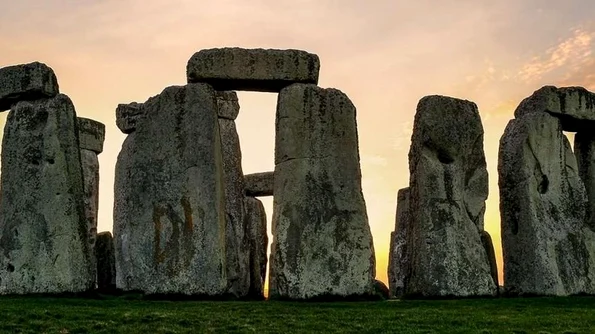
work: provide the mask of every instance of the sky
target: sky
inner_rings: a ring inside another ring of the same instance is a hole
[[[94,119],[106,124],[105,150],[100,156],[100,198],[98,231],[112,230],[113,189],[115,163],[125,136],[115,126],[115,110],[118,103],[143,102],[168,86],[186,84],[186,63],[194,52],[207,48],[234,46],[249,48],[301,49],[317,54],[321,61],[319,87],[340,89],[349,96],[357,108],[363,188],[376,253],[378,279],[386,282],[389,238],[394,229],[397,190],[409,186],[408,153],[416,104],[422,96],[438,94],[470,100],[478,105],[485,132],[485,148],[490,185],[484,228],[493,236],[501,275],[500,221],[498,205],[497,162],[499,140],[518,103],[543,85],[582,86],[595,92],[595,0],[426,0],[408,1],[386,0],[254,0],[250,1],[232,0],[205,1],[185,0],[0,0],[0,67],[39,60],[51,66],[57,74],[61,92],[71,96],[79,116]],[[242,163],[245,174],[274,170],[274,133],[276,94],[239,92],[241,108],[237,122],[243,157]],[[272,198],[263,198],[269,221],[272,214]],[[1,113],[0,124],[3,128],[8,113]]]

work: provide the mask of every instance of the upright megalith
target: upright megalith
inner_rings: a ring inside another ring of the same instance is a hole
[[[268,240],[266,214],[264,207],[261,201],[253,197],[245,197],[246,217],[246,226],[249,243],[250,271],[250,291],[249,296],[252,298],[264,298],[264,289],[266,276],[267,260],[267,254]]]
[[[301,50],[250,49],[236,48],[218,48],[214,49],[205,49],[193,54],[187,65],[187,79],[189,83],[209,83],[217,90],[223,91],[232,90],[243,90],[267,92],[278,92],[285,87],[294,83],[317,84],[319,75],[320,62],[318,56]]]
[[[97,272],[97,289],[101,292],[113,292],[116,288],[115,254],[114,243],[112,235],[110,232],[102,232],[97,235],[97,239],[95,248]]]
[[[499,175],[501,220],[504,262],[504,287],[506,293],[526,295],[565,295],[595,292],[594,234],[585,226],[585,219],[587,199],[584,186],[580,178],[577,163],[569,142],[564,134],[561,120],[544,111],[537,111],[522,114],[510,121],[500,142],[498,171]]]
[[[232,296],[243,297],[248,294],[250,286],[249,261],[249,241],[246,237],[244,195],[244,180],[242,168],[242,158],[239,138],[234,119],[239,114],[239,106],[236,92],[216,92],[216,96],[223,163],[225,194],[226,234],[226,262],[228,285],[228,291]]]
[[[477,106],[472,102],[449,97],[433,95],[422,98],[418,103],[409,155],[410,179],[410,219],[406,234],[407,238],[408,274],[405,286],[405,295],[427,297],[444,297],[491,296],[496,294],[497,285],[492,278],[488,259],[481,240],[484,221],[485,201],[488,195],[488,177],[483,147],[483,129]]]
[[[587,224],[591,230],[595,231],[595,130],[575,133],[574,149],[578,164],[579,174],[584,184],[588,200],[586,219]]]
[[[497,286],[499,287],[499,277],[498,272],[495,252],[491,236],[487,231],[481,231],[481,238],[482,244],[486,252],[492,278]]]
[[[409,207],[410,203],[409,196],[409,188],[399,189],[397,196],[397,206],[395,230],[391,235],[389,250],[388,281],[389,279],[389,295],[391,298],[403,296],[405,289],[405,285],[408,274],[408,256],[406,248],[407,244],[407,232],[409,228]]]
[[[246,195],[249,196],[259,197],[266,196],[273,196],[274,188],[274,172],[264,172],[262,173],[256,173],[245,175],[245,185]]]
[[[77,118],[73,104],[67,96],[61,94],[51,98],[17,102],[10,110],[4,132],[2,158],[0,217],[0,294],[12,294],[82,292],[93,288],[95,280],[85,218],[83,177],[79,147]]]
[[[114,234],[116,253],[116,284],[119,289],[142,291],[149,294],[179,294],[201,296],[216,296],[224,294],[227,289],[225,249],[226,234],[224,174],[215,92],[208,84],[190,84],[185,86],[168,87],[160,94],[143,103],[144,116],[136,125],[135,131],[129,134],[124,142],[116,164],[114,214]]]
[[[0,68],[0,111],[4,111],[10,109],[13,104],[22,101],[31,101],[44,98],[50,98],[56,96],[59,92],[58,82],[53,70],[45,64],[37,62],[27,64],[17,65]]]
[[[274,240],[271,249],[269,292],[270,298],[305,299],[327,297],[341,297],[370,295],[374,293],[375,263],[374,250],[361,185],[356,118],[356,109],[345,94],[335,89],[323,89],[313,85],[295,84],[285,88],[280,92],[277,105],[274,192],[274,203],[272,223]]]
[[[103,145],[105,138],[105,125],[99,122],[90,119],[78,117],[79,142],[83,180],[85,212],[85,217],[87,224],[88,238],[89,246],[93,249],[95,244],[97,233],[97,225],[99,198],[99,163],[98,156],[103,150]]]

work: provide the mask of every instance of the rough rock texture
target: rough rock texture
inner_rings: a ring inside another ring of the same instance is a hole
[[[480,238],[480,233],[483,229],[485,204],[488,194],[488,177],[483,147],[483,130],[477,106],[473,102],[442,96],[423,97],[418,103],[409,155],[410,177],[410,220],[407,235],[407,251],[410,273],[406,281],[405,294],[410,296],[441,297],[491,296],[496,294],[497,287],[491,276],[488,259]]]
[[[167,87],[163,92],[144,103],[145,118],[125,140],[117,161],[115,179],[114,231],[116,254],[116,281],[118,289],[129,290],[139,290],[151,294],[169,293],[202,296],[219,296],[227,291],[225,251],[225,198],[222,156],[216,104],[213,89],[207,84],[191,84],[186,86]]]
[[[262,173],[257,173],[245,175],[245,185],[246,195],[249,196],[259,197],[260,196],[273,196],[274,184],[274,172],[264,172]]]
[[[304,51],[294,50],[224,48],[201,50],[193,55],[187,65],[187,78],[189,83],[203,82],[211,84],[217,90],[223,91],[230,90],[243,90],[267,92],[278,92],[283,88],[294,83],[304,83],[317,84],[318,80],[320,64],[318,56]]]
[[[401,297],[405,291],[405,282],[408,275],[408,256],[406,252],[407,233],[410,219],[409,214],[409,188],[405,188],[398,191],[397,200],[397,207],[395,231],[391,233],[391,240],[389,258],[389,268],[388,273],[390,297]]]
[[[580,132],[575,135],[574,148],[577,159],[579,171],[579,174],[585,186],[588,202],[586,221],[591,230],[595,231],[595,132]]]
[[[278,96],[276,130],[274,204],[272,226],[274,238],[271,253],[269,293],[270,298],[306,299],[321,297],[340,297],[370,295],[374,294],[375,263],[374,250],[361,185],[356,119],[356,109],[347,96],[337,89],[322,89],[314,85],[295,84],[283,89]]]
[[[250,243],[250,296],[253,298],[264,298],[264,287],[266,276],[268,240],[266,214],[264,207],[261,201],[252,197],[246,197],[245,200],[247,227],[248,235]]]
[[[216,97],[218,108],[218,117],[227,119],[231,120],[235,120],[239,114],[240,106],[238,100],[237,93],[233,91],[216,91]]]
[[[582,129],[586,132],[592,132],[595,125],[595,94],[581,87],[565,87],[557,88],[553,86],[544,86],[522,101],[515,111],[515,117],[519,118],[528,113],[539,112],[547,112],[561,119],[562,123],[562,127],[564,131],[578,131]]]
[[[97,288],[101,291],[114,291],[116,287],[115,251],[113,238],[111,232],[102,232],[97,235],[97,240],[95,249],[97,268]]]
[[[245,235],[244,179],[241,163],[241,152],[239,139],[234,120],[219,118],[219,123],[224,173],[226,205],[225,209],[226,215],[226,254],[227,276],[229,284],[228,290],[233,296],[242,297],[248,294],[250,286],[249,257],[249,242]]]
[[[9,66],[0,69],[0,111],[4,111],[10,109],[12,105],[20,101],[29,101],[56,96],[59,92],[59,88],[57,79],[52,69],[43,63],[34,62],[28,64]]]
[[[482,231],[480,235],[483,246],[486,252],[492,278],[497,286],[499,286],[499,280],[497,266],[496,257],[494,248],[491,236],[487,231]]]
[[[128,104],[118,104],[116,111],[116,124],[119,129],[125,134],[129,134],[135,131],[139,123],[143,120],[145,115],[145,111],[142,103],[133,102]]]
[[[577,163],[568,140],[563,134],[560,120],[545,113],[528,113],[519,118],[510,121],[500,142],[498,171],[499,175],[501,223],[504,261],[504,286],[506,294],[551,295],[564,295],[595,292],[595,266],[594,251],[595,239],[585,223],[586,197],[584,185],[580,179]]]
[[[98,154],[103,151],[103,145],[105,138],[105,125],[99,122],[90,119],[78,117],[79,138],[79,142],[80,148],[92,151]]]
[[[91,266],[91,250],[88,243],[84,209],[83,179],[77,133],[77,121],[74,107],[70,99],[63,94],[52,98],[31,102],[18,102],[10,111],[4,132],[2,156],[0,219],[0,294],[57,293],[86,291],[92,288],[95,281],[94,270]]]

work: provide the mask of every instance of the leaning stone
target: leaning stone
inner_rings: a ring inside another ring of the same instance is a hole
[[[506,294],[519,295],[569,295],[582,293],[595,294],[594,244],[588,241],[590,230],[586,228],[585,219],[587,199],[584,186],[580,178],[577,163],[567,138],[563,133],[560,120],[546,113],[529,113],[510,121],[500,142],[498,170],[499,178],[504,270],[504,288]]]
[[[330,297],[374,296],[375,260],[373,243],[362,193],[356,122],[356,109],[347,96],[336,89],[323,89],[313,85],[296,84],[283,89],[279,96],[277,110],[276,161],[274,187],[275,198],[272,223],[274,238],[271,253],[269,296],[274,299],[304,299]]]
[[[274,172],[266,172],[262,173],[258,173],[250,174],[245,175],[245,181],[246,195],[249,196],[259,197],[262,196],[273,196],[274,180]]]
[[[482,231],[480,235],[483,247],[486,253],[492,278],[498,287],[499,285],[499,280],[495,252],[491,236],[487,231]]]
[[[97,235],[97,240],[95,249],[97,268],[97,287],[99,291],[106,292],[113,292],[116,288],[115,254],[114,244],[112,234],[109,232],[102,232]]]
[[[410,219],[407,231],[407,251],[410,274],[406,279],[405,294],[412,297],[459,297],[496,295],[497,284],[492,279],[488,259],[480,238],[484,220],[485,204],[488,194],[488,177],[483,147],[483,129],[477,106],[472,102],[444,96],[426,96],[419,101],[415,118],[411,148],[409,153],[410,183]]]
[[[577,159],[579,171],[579,174],[584,184],[588,200],[588,204],[586,220],[589,227],[595,232],[595,132],[583,132],[575,133],[574,149]]]
[[[59,88],[57,79],[52,69],[43,63],[34,62],[32,63],[5,67],[0,69],[0,111],[4,111],[10,109],[13,104],[22,101],[29,101],[56,96],[59,92]]]
[[[78,120],[80,148],[92,151],[98,154],[103,151],[103,145],[105,138],[105,125],[99,122],[90,119],[84,118],[79,117]]]
[[[560,117],[563,130],[575,132],[581,130],[588,132],[593,130],[595,126],[595,94],[581,87],[565,87],[557,88],[553,86],[545,86],[534,92],[530,97],[523,100],[515,111],[515,117],[519,118],[528,113],[539,112],[547,112],[557,117]]]
[[[263,205],[261,201],[253,197],[246,197],[245,200],[247,227],[250,246],[250,297],[258,299],[264,298],[264,291],[266,275],[268,239],[266,213]]]
[[[129,134],[135,131],[139,123],[144,119],[145,111],[142,103],[133,102],[129,104],[118,104],[116,111],[116,124],[119,129],[125,134]]]
[[[15,104],[9,114],[4,132],[2,159],[0,218],[0,294],[73,293],[86,291],[93,288],[95,280],[85,220],[83,180],[77,135],[76,114],[71,100],[66,95],[59,95],[53,98]]]
[[[304,83],[317,84],[318,80],[320,64],[318,56],[304,51],[294,50],[224,48],[217,49],[207,49],[199,51],[192,56],[187,65],[187,78],[189,83],[195,83],[202,82],[211,84],[217,90],[223,91],[230,90],[242,90],[268,92],[278,92],[285,87],[294,83]]]
[[[144,103],[146,117],[124,141],[116,166],[114,212],[114,240],[116,251],[116,284],[119,289],[143,291],[148,294],[179,294],[199,296],[220,296],[227,291],[225,256],[225,204],[224,173],[216,105],[213,88],[205,84],[192,84],[185,86],[167,87],[162,93]]]
[[[237,93],[233,91],[216,91],[216,97],[218,108],[218,117],[227,119],[231,120],[235,120],[239,114],[240,106],[238,100]]]
[[[390,296],[391,298],[404,296],[405,288],[405,283],[409,269],[408,264],[408,257],[406,248],[407,244],[407,233],[410,219],[409,214],[409,188],[405,188],[398,191],[397,200],[397,210],[395,231],[391,233],[391,240],[389,258],[389,269],[388,273]]]
[[[242,159],[239,139],[234,120],[220,118],[218,119],[221,141],[225,188],[226,205],[225,209],[226,215],[226,260],[228,285],[229,293],[237,297],[243,297],[247,295],[250,287],[249,258],[249,240],[246,239],[245,232],[244,181],[241,160]]]

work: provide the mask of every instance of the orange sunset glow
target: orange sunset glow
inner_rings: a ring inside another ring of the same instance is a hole
[[[44,62],[55,70],[62,91],[74,101],[78,116],[94,119],[106,125],[105,150],[99,156],[101,171],[98,231],[112,230],[114,168],[124,137],[115,125],[115,110],[118,103],[143,102],[169,86],[186,84],[186,63],[192,54],[201,49],[230,46],[249,48],[301,49],[318,55],[321,61],[319,86],[337,88],[346,93],[357,107],[363,189],[376,252],[377,278],[387,283],[387,266],[390,232],[394,230],[397,191],[409,184],[408,154],[416,105],[422,96],[438,94],[470,100],[478,105],[485,132],[484,145],[489,172],[490,190],[485,217],[485,228],[494,238],[501,281],[502,269],[497,164],[499,140],[516,107],[522,99],[544,85],[581,86],[595,92],[595,0],[529,0],[525,1],[443,0],[396,1],[392,0],[354,1],[307,0],[279,1],[101,0],[0,0],[0,67],[35,61]],[[236,122],[240,136],[244,174],[274,170],[275,109],[277,94],[239,92],[240,114]],[[272,215],[272,198],[263,198],[269,222]],[[5,124],[7,112],[0,114],[1,124]]]

